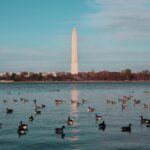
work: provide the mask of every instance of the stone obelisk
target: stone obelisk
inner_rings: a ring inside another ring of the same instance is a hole
[[[77,33],[76,28],[73,28],[72,33],[72,50],[71,65],[71,74],[78,74],[78,61],[77,46]]]

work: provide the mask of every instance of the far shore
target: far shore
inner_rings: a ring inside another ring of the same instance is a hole
[[[69,83],[67,84],[72,83],[150,83],[150,80],[146,81],[145,80],[133,81],[126,81],[128,80],[124,81],[118,81],[110,80],[107,81],[105,80],[106,81],[102,80],[93,81],[95,80],[83,81],[20,81],[6,80],[0,80],[0,83]]]

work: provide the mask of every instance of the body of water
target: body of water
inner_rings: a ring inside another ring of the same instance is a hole
[[[146,127],[146,125],[140,123],[140,114],[145,118],[150,118],[150,108],[144,108],[144,104],[150,104],[150,83],[83,83],[79,84],[59,83],[0,83],[0,122],[2,125],[0,129],[0,150],[41,150],[53,149],[78,150],[150,150],[150,128]],[[28,124],[28,130],[26,135],[18,136],[17,130],[21,120],[24,123]],[[41,110],[41,115],[35,115],[34,111],[35,107],[34,100],[36,99],[38,105],[43,104],[47,106]],[[125,96],[130,98],[127,103],[127,108],[123,109],[119,100]],[[65,136],[57,135],[55,133],[55,128],[63,126],[65,126],[64,132]],[[128,124],[131,123],[131,132],[122,132],[121,127],[130,125]],[[67,119],[69,115],[74,121],[74,125],[67,125]],[[100,130],[99,125],[104,119],[106,126],[105,130]],[[11,108],[15,111],[11,114],[6,114],[6,108]],[[59,99],[63,100],[63,104],[56,105],[54,100]],[[102,116],[102,120],[96,121],[95,118],[96,113]],[[95,108],[95,112],[88,112],[88,106]],[[32,122],[28,119],[31,114],[35,117]],[[134,104],[134,99],[140,100],[140,104]],[[85,102],[86,103],[80,104],[84,98]],[[30,100],[26,102],[20,98]],[[115,102],[113,104],[108,102],[107,100]],[[71,99],[75,101],[75,103],[71,103]],[[13,101],[14,98],[18,101]],[[4,99],[6,100],[4,104]]]

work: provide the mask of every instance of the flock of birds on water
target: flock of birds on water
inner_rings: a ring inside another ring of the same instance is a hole
[[[123,96],[116,101],[107,99],[106,102],[109,106],[109,104],[114,105],[118,103],[120,103],[121,109],[123,110],[128,108],[128,103],[130,100],[134,100],[133,101],[134,106],[140,104],[141,102],[141,100],[137,99],[133,99],[133,96]],[[98,121],[98,126],[99,130],[105,130],[107,125],[103,118],[103,116],[99,115],[96,113],[96,109],[93,107],[89,106],[87,109],[88,112],[96,114],[95,115],[95,119],[97,123]],[[32,99],[34,106],[34,114],[31,114],[28,119],[30,122],[33,122],[36,115],[40,115],[42,111],[46,106],[45,104],[37,104],[37,100],[35,98],[33,101]],[[19,126],[18,124],[17,132],[20,138],[21,135],[26,135],[28,131],[28,124],[26,124],[21,121],[20,122]],[[65,126],[66,125],[63,125],[59,127],[54,129],[56,134],[61,136],[61,138],[64,138],[65,136],[64,132]],[[150,128],[150,119],[148,118],[144,118],[141,114],[140,119],[140,123],[146,125],[146,127]],[[81,100],[81,102],[74,100],[71,99],[70,102],[72,104],[76,104],[77,107],[81,106],[79,105],[87,104],[88,102],[88,100],[84,99]],[[66,122],[68,126],[72,126],[74,125],[76,121],[74,120],[69,116],[66,118]],[[128,126],[121,127],[121,131],[124,132],[131,132],[131,128],[132,124],[130,122]],[[22,97],[18,99],[14,99],[13,97],[13,103],[15,103],[19,101],[26,103],[30,101],[29,99],[23,98]],[[56,105],[60,105],[64,103],[64,100],[60,99],[53,100]],[[4,111],[8,114],[10,114],[14,113],[14,109],[10,108],[6,108],[6,111]],[[144,103],[144,108],[150,108],[150,104]],[[5,99],[3,101],[4,105],[10,101]],[[3,123],[0,122],[0,129],[2,129]],[[149,93],[148,91],[144,91],[144,93]],[[52,90],[58,92],[60,91],[58,90]],[[131,92],[134,93],[134,91]],[[9,94],[11,94],[10,92]]]

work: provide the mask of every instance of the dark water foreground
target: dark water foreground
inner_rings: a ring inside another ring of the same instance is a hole
[[[2,123],[2,127],[0,130],[0,150],[48,150],[52,149],[79,150],[150,150],[150,129],[140,123],[140,115],[150,119],[150,108],[144,108],[143,103],[150,104],[150,83],[109,83],[73,84],[27,83],[0,83],[0,123]],[[19,137],[17,133],[18,126],[21,120],[29,126],[29,129],[26,135]],[[38,104],[44,104],[47,106],[42,111],[42,115],[34,115],[34,105],[33,100],[36,99]],[[121,109],[121,105],[117,100],[123,96],[134,96],[129,100],[127,109]],[[95,113],[100,114],[106,123],[106,130],[99,130],[98,125],[101,121],[96,122],[95,117]],[[61,127],[63,124],[66,128],[64,129],[65,137],[63,138],[55,134],[55,127]],[[131,133],[121,132],[121,127],[128,125],[130,122],[132,125]],[[70,103],[70,99],[78,100],[79,103],[82,99],[86,99],[87,102],[79,106]],[[66,121],[69,115],[75,122],[74,126],[69,126]],[[65,101],[59,105],[54,104],[54,99],[61,99]],[[14,110],[13,114],[6,114],[6,107],[15,109]],[[117,101],[117,104],[107,104],[106,99]],[[87,109],[90,106],[96,108],[95,112],[88,112]],[[142,103],[134,105],[133,102],[134,99],[139,99]],[[33,114],[35,118],[31,123],[28,119],[31,114]],[[29,102],[20,101],[21,97],[29,100]],[[13,102],[13,98],[18,100],[17,102]],[[3,99],[9,101],[4,104]]]

